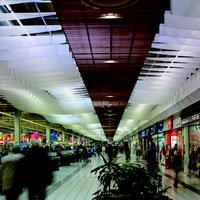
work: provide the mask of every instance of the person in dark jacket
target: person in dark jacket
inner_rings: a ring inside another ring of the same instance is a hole
[[[47,153],[44,148],[41,147],[37,144],[36,144],[32,146],[27,154],[26,159],[26,167],[27,173],[26,171],[27,178],[26,182],[28,190],[29,198],[29,200],[45,200],[46,194],[46,190],[47,186],[51,184],[52,182],[53,177],[51,163]]]
[[[125,157],[126,161],[130,160],[130,151],[129,147],[128,142],[124,142],[124,147]]]
[[[148,150],[147,155],[147,169],[151,171],[154,170],[156,170],[158,168],[156,158],[156,147],[154,142],[151,142],[150,141]]]
[[[179,149],[176,151],[174,151],[174,156],[172,166],[175,172],[175,176],[173,185],[176,189],[178,186],[178,174],[182,166],[182,159],[181,150]]]
[[[15,145],[10,153],[2,158],[2,162],[0,166],[1,184],[1,189],[6,198],[6,200],[17,200],[19,196],[22,192],[23,185],[22,182],[23,182],[22,179],[23,179],[22,174],[23,172],[21,171],[23,166],[23,160],[24,156],[21,152],[20,150],[20,146],[16,145]]]

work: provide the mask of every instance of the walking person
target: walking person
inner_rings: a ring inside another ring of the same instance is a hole
[[[28,190],[29,200],[45,200],[46,196],[46,190],[47,186],[51,184],[53,179],[51,163],[47,153],[44,148],[40,147],[38,144],[34,144],[30,149],[26,157],[26,182]]]
[[[173,186],[176,188],[178,188],[178,175],[181,169],[182,165],[182,158],[181,151],[182,150],[178,149],[174,151],[174,156],[172,164],[172,166],[175,172],[175,174]]]
[[[139,162],[140,160],[140,158],[142,154],[140,143],[137,147],[136,154],[137,157],[136,157]]]
[[[1,175],[2,187],[2,191],[6,198],[6,200],[17,200],[19,196],[22,192],[23,184],[22,185],[23,181],[22,182],[23,176],[22,178],[23,172],[19,170],[22,170],[23,164],[22,164],[24,156],[20,151],[20,146],[17,145],[12,148],[12,152],[11,152],[7,155],[3,157],[2,156],[0,169]]]
[[[129,161],[130,159],[130,150],[128,144],[128,142],[124,142],[124,147],[125,157],[126,161]]]
[[[147,153],[147,169],[151,171],[157,170],[158,168],[156,158],[156,147],[154,142],[152,141],[150,142],[149,143],[149,147]]]
[[[102,148],[99,144],[96,149],[96,154],[97,152],[98,157],[100,157],[100,155],[102,152]]]

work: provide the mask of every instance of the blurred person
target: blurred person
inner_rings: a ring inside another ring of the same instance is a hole
[[[47,186],[51,184],[53,179],[53,175],[52,170],[51,163],[47,153],[45,149],[39,146],[39,144],[34,144],[30,149],[26,157],[26,184],[27,184],[29,200],[45,200],[46,196],[46,190]]]
[[[172,157],[174,154],[174,152],[178,150],[178,146],[179,145],[175,144],[172,149]]]
[[[154,170],[158,169],[156,158],[156,147],[154,142],[149,142],[149,147],[147,153],[147,169],[150,170]]]
[[[102,151],[102,148],[99,144],[96,149],[96,152],[98,156],[99,158]]]
[[[106,153],[106,148],[104,144],[102,147],[102,154],[105,155]]]
[[[182,166],[182,160],[181,149],[178,149],[174,151],[174,156],[172,166],[175,172],[175,174],[173,186],[177,188],[178,188],[178,174]]]
[[[142,154],[140,143],[138,146],[137,144],[136,155],[138,157],[136,157],[139,162],[140,160],[140,158]]]
[[[112,161],[113,157],[113,148],[112,144],[108,144],[107,147],[107,149],[106,149],[109,161]]]
[[[126,161],[130,160],[130,150],[128,144],[128,142],[124,142],[124,147],[125,157]]]
[[[86,162],[88,161],[88,151],[86,147],[84,146],[83,145],[82,155],[83,161]]]
[[[24,165],[23,164],[23,160],[24,156],[21,152],[20,146],[17,145],[12,148],[12,152],[11,152],[7,155],[3,157],[2,157],[0,169],[2,186],[2,191],[6,198],[6,200],[17,200],[19,196],[22,192],[23,184],[23,179],[22,174],[23,174],[22,170]]]
[[[114,149],[113,153],[113,157],[115,157],[115,159],[118,155],[119,150],[118,145],[114,145],[114,147],[113,151]]]

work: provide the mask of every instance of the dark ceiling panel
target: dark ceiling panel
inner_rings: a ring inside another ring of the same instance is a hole
[[[85,4],[80,0],[53,0],[54,7],[60,20],[80,72],[105,133],[107,137],[113,137],[120,121],[138,77],[152,43],[154,37],[158,30],[159,24],[163,22],[164,15],[164,11],[169,9],[169,0],[139,0],[134,4],[129,7],[121,8],[117,8],[110,10],[109,1],[104,1],[109,8],[98,9]],[[99,17],[108,12],[116,13],[123,18],[118,19],[100,19]],[[109,64],[104,62],[109,59],[115,59],[118,63]]]

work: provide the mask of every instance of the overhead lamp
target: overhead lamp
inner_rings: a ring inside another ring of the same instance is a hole
[[[98,18],[105,19],[115,19],[122,18],[119,14],[115,13],[105,13],[107,14],[103,14]]]
[[[111,59],[104,61],[104,63],[111,64],[118,63],[118,61]]]
[[[115,97],[112,95],[107,95],[106,97],[111,98]]]

